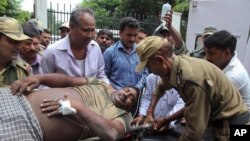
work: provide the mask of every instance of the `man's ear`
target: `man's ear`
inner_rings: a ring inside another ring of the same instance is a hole
[[[225,51],[226,55],[232,55],[231,51],[229,50],[231,49],[226,49]]]
[[[154,60],[160,63],[164,63],[165,61],[164,57],[160,55],[156,55],[154,59],[156,59]]]

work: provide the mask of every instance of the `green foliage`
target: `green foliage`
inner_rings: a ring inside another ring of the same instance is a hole
[[[163,5],[163,0],[132,0],[123,0],[120,5],[119,8],[121,12],[132,13],[140,14],[145,15],[153,15],[158,16],[160,14],[162,3]]]
[[[80,5],[84,7],[88,7],[94,10],[95,11],[95,15],[102,16],[107,16],[111,14],[112,13],[117,11],[117,7],[119,6],[120,0],[83,0],[83,1]]]
[[[184,40],[185,39],[186,33],[187,24],[189,7],[189,0],[83,0],[83,1],[80,6],[88,7],[92,8],[95,12],[96,17],[97,21],[97,27],[100,28],[106,27],[114,29],[114,28],[117,29],[119,25],[116,23],[120,20],[116,20],[122,17],[131,16],[137,18],[140,22],[143,28],[149,28],[149,34],[155,27],[155,25],[158,25],[160,21],[159,16],[161,12],[162,5],[167,2],[168,2],[172,5],[172,9],[173,11],[182,13],[181,29],[181,33]]]
[[[7,0],[1,0],[0,3],[0,14],[1,12],[1,11],[5,11],[6,9],[7,4]]]
[[[173,10],[174,11],[182,13],[181,28],[181,34],[183,39],[185,40],[186,38],[187,24],[188,20],[189,8],[189,0],[176,0],[176,5],[172,8]]]
[[[12,17],[16,19],[22,23],[26,22],[30,16],[31,14],[28,12],[21,9],[21,4],[22,0],[1,0],[0,3],[0,16],[4,16],[5,15],[9,17]]]

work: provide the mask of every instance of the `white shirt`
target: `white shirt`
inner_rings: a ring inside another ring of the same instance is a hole
[[[246,70],[242,64],[237,57],[237,53],[235,51],[235,54],[232,59],[231,59],[229,63],[223,70],[224,73],[228,78],[236,87],[239,91],[244,101],[247,104],[249,112],[250,110],[250,80],[248,74]]]
[[[180,97],[178,93],[175,89],[171,89],[167,91],[166,91],[164,95],[162,96],[158,102],[154,111],[154,117],[165,117],[170,115],[174,113],[183,107],[184,107],[184,103],[182,99]],[[148,75],[146,79],[146,90],[141,97],[139,112],[140,115],[145,115],[147,114],[147,110],[149,106],[152,96],[153,93],[160,79],[160,77],[155,75],[151,73],[151,74]]]

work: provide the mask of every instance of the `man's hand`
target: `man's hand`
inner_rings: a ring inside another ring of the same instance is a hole
[[[60,110],[61,105],[60,103],[60,99],[58,98],[54,99],[55,100],[51,99],[44,99],[43,103],[40,106],[41,109],[43,113],[48,113],[47,116],[50,117],[63,115],[62,110],[61,108]],[[77,113],[77,109],[80,107],[82,107],[81,103],[75,100],[72,100],[71,98],[70,103],[70,107],[74,108],[76,111]],[[63,99],[66,100],[67,100],[68,96],[67,91]]]
[[[164,18],[164,20],[166,23],[166,25],[165,26],[169,29],[167,30],[171,30],[172,20],[172,13],[174,12],[170,11],[168,12],[167,13]]]
[[[40,107],[43,113],[48,113],[47,116],[50,117],[62,115],[62,114],[59,110],[60,106],[61,106],[59,102],[59,99],[51,100],[53,99],[44,99],[43,103],[40,105]]]
[[[141,115],[139,115],[139,116],[133,119],[131,123],[131,125],[136,125],[137,126],[143,123],[145,116]]]
[[[158,132],[162,132],[166,131],[169,127],[170,122],[166,119],[168,118],[159,118],[155,119],[154,131],[155,130]]]
[[[152,112],[148,112],[146,117],[144,121],[144,125],[145,124],[149,123],[153,125],[153,128],[155,126],[154,123],[155,125],[153,114]]]
[[[22,80],[18,80],[14,81],[11,85],[11,90],[13,95],[15,95],[19,93],[20,94],[27,94],[31,91],[38,87],[40,83],[40,81],[37,77],[33,76],[29,77],[28,77]]]

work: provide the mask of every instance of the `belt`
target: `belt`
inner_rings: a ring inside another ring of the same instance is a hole
[[[212,125],[218,128],[223,128],[223,120],[228,120],[228,123],[231,125],[245,125],[249,122],[249,118],[250,116],[249,112],[248,112],[244,113],[244,114],[231,117],[228,119],[219,119],[212,122],[211,125]]]
[[[228,119],[229,124],[234,125],[244,125],[248,123],[249,121],[250,113],[248,112],[244,113],[244,114],[231,117]]]

